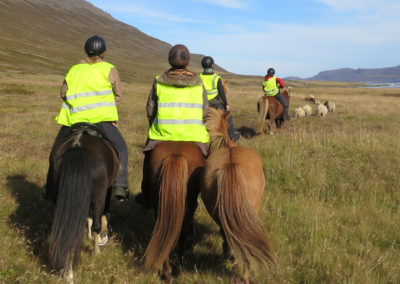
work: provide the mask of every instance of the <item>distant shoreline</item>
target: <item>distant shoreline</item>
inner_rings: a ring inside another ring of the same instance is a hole
[[[400,82],[395,82],[397,83],[366,83],[366,86],[361,88],[400,88]]]

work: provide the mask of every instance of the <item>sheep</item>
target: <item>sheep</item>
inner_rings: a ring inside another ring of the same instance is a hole
[[[315,97],[311,94],[309,95],[304,99],[305,101],[315,103]]]
[[[306,117],[307,116],[308,116],[312,114],[312,108],[311,106],[307,104],[308,105],[304,105],[302,108],[304,109]]]
[[[323,104],[327,107],[329,113],[330,112],[334,112],[336,108],[336,105],[335,101],[327,101]]]
[[[321,116],[323,117],[328,113],[328,109],[327,108],[324,104],[318,103],[316,109],[316,114],[317,116]]]
[[[305,112],[303,108],[301,107],[297,107],[299,108],[294,109],[294,115],[296,118],[300,118],[305,117]]]

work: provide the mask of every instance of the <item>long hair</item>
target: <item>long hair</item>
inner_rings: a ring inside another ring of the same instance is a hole
[[[228,127],[222,110],[215,109],[210,107],[207,116],[205,120],[205,125],[208,131],[210,137],[209,146],[209,152],[212,153],[219,149],[227,146],[230,140],[227,130]]]
[[[263,96],[259,98],[257,106],[258,106],[258,114],[256,130],[257,133],[261,133],[263,132],[264,124],[267,114],[269,105],[268,101],[268,97],[264,96]]]
[[[86,220],[89,213],[91,188],[92,184],[89,166],[89,158],[87,149],[80,147],[74,147],[67,150],[63,155],[61,164],[58,171],[57,186],[58,196],[51,233],[49,251],[49,258],[51,267],[58,271],[66,270],[69,263],[76,264],[79,258]]]
[[[188,176],[188,165],[185,157],[179,154],[172,154],[164,160],[160,171],[159,182],[159,197],[157,215],[157,219],[151,239],[144,255],[144,271],[153,271],[160,270],[163,263],[167,260],[179,237],[185,213]]]
[[[249,270],[253,262],[259,263],[264,268],[268,265],[274,263],[273,256],[266,232],[264,232],[261,221],[256,213],[248,201],[248,189],[245,175],[240,165],[235,163],[226,163],[217,173],[217,177],[218,191],[216,207],[218,208],[218,214],[228,245],[232,250],[239,267],[243,272]]]

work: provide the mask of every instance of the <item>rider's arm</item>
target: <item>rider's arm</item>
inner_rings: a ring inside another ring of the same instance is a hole
[[[147,101],[146,106],[147,118],[148,116],[149,125],[151,126],[153,120],[157,113],[157,93],[156,86],[157,82],[155,79]]]
[[[119,74],[116,68],[112,68],[109,74],[108,78],[110,82],[112,85],[112,87],[116,103],[120,102],[122,98],[122,90],[121,83],[120,79]]]

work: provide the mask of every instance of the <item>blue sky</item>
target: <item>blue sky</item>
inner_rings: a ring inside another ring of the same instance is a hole
[[[234,73],[253,75],[264,75],[268,67],[274,67],[278,77],[297,76],[305,78],[313,76],[322,71],[347,67],[352,68],[373,68],[390,67],[400,65],[400,0],[309,0],[303,1],[287,0],[274,2],[265,0],[197,0],[175,1],[155,0],[151,1],[123,0],[87,0],[91,3],[110,14],[115,18],[137,28],[147,34],[173,45],[180,43],[185,44],[191,52],[212,56],[217,64]]]

